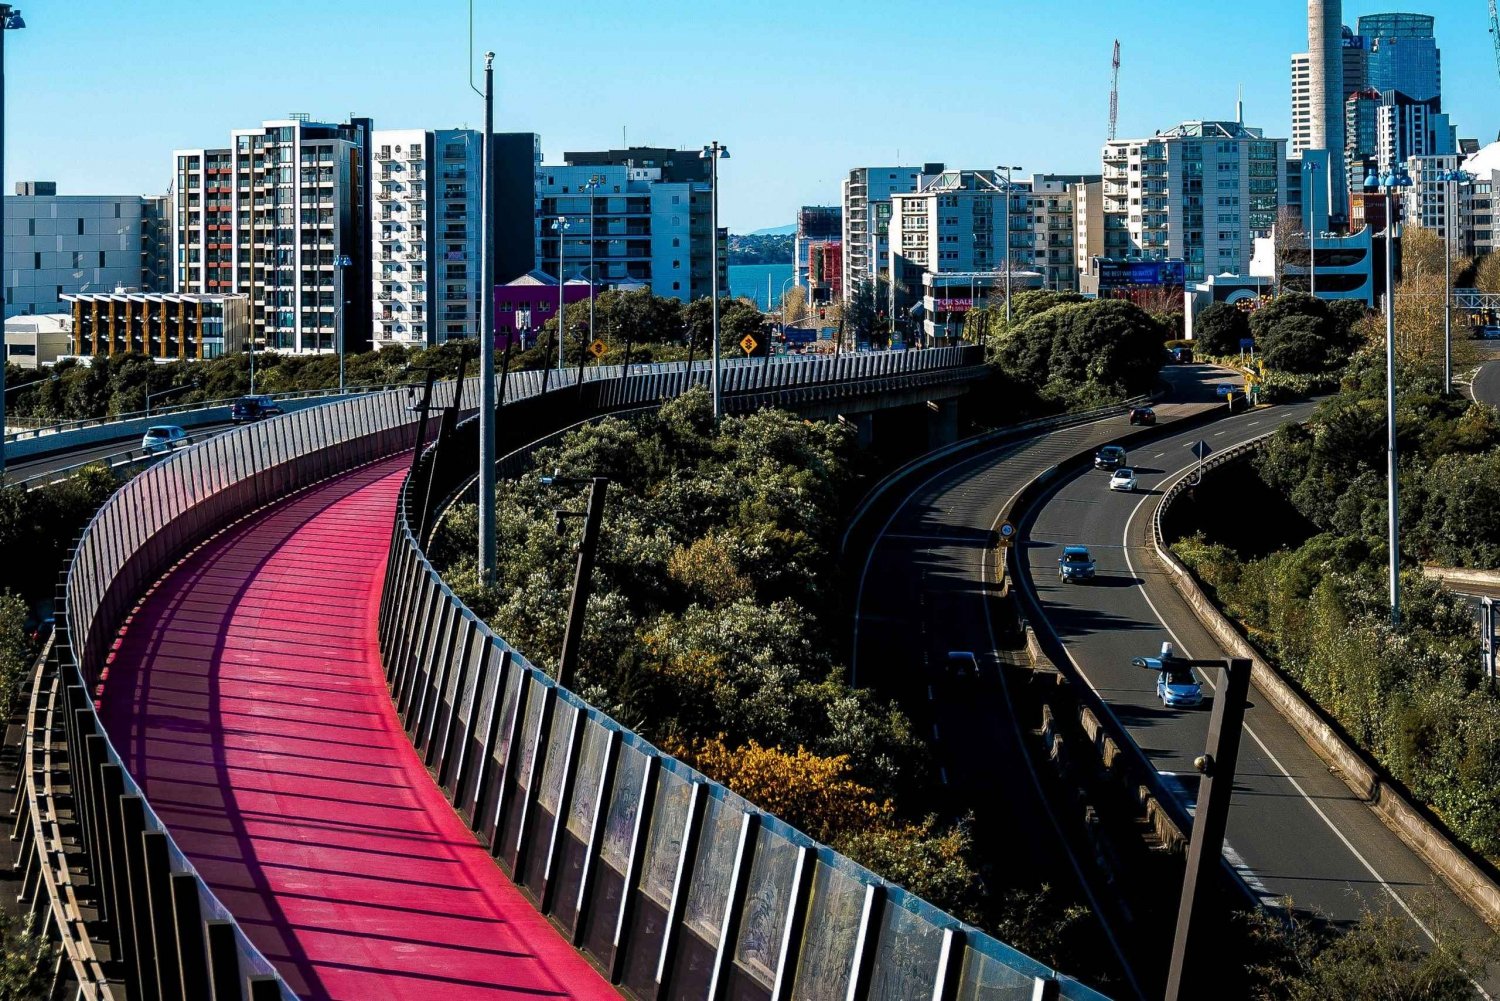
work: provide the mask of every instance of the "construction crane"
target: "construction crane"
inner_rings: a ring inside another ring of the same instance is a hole
[[[1497,70],[1500,70],[1500,11],[1497,11],[1497,0],[1489,0],[1489,31],[1492,37],[1492,44],[1494,48],[1497,66]]]
[[[1120,44],[1118,39],[1114,41],[1112,63],[1112,79],[1109,108],[1109,118],[1108,139],[1112,141],[1116,138],[1118,111],[1118,83],[1120,64]],[[1494,25],[1496,0],[1490,0],[1492,21]]]

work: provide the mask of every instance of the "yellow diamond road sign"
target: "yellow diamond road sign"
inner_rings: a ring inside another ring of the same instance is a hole
[[[608,350],[607,344],[601,339],[597,339],[588,347],[590,352],[596,359],[601,358]]]
[[[747,334],[739,343],[746,355],[751,355],[759,344],[753,336]]]

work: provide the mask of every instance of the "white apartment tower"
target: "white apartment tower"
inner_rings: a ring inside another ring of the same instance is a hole
[[[1260,131],[1237,122],[1189,121],[1146,139],[1123,139],[1107,142],[1103,154],[1103,255],[1110,258],[1185,259],[1188,282],[1203,281],[1208,274],[1248,272],[1255,238],[1269,236],[1285,200],[1282,179],[1286,139],[1266,139]]]
[[[943,164],[928,164],[922,167],[862,167],[853,169],[842,183],[842,288],[844,297],[848,298],[859,284],[889,277],[886,269],[890,251],[889,232],[893,212],[891,199],[894,195],[918,191],[924,179],[943,173]]]
[[[373,264],[371,290],[375,346],[421,346],[478,335],[479,323],[481,213],[482,133],[472,130],[409,130],[377,130],[372,134],[374,207],[370,253]]]
[[[370,340],[369,300],[362,291],[369,284],[369,119],[355,118],[340,124],[316,123],[300,114],[253,129],[232,130],[230,148],[174,151],[174,221],[171,257],[173,289],[179,292],[248,294],[250,301],[252,334],[257,346],[288,351],[329,352],[343,344],[349,351],[367,350]]]

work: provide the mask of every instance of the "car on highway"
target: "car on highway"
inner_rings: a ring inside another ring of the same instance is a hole
[[[1113,472],[1107,488],[1114,491],[1134,492],[1137,488],[1137,480],[1133,469],[1126,467],[1121,467]]]
[[[1059,567],[1059,578],[1063,582],[1090,580],[1095,576],[1096,566],[1086,546],[1066,546],[1058,561]]]
[[[235,423],[243,423],[283,414],[283,410],[269,395],[248,395],[237,398],[231,406],[231,420]]]
[[[1098,450],[1094,458],[1094,465],[1095,469],[1113,470],[1125,465],[1127,454],[1123,447],[1116,445],[1106,445]]]
[[[947,655],[945,665],[947,672],[950,676],[960,680],[977,680],[979,676],[979,668],[975,654],[970,651],[949,651]]]
[[[1157,695],[1164,707],[1194,707],[1200,705],[1203,698],[1201,685],[1195,676],[1191,667],[1182,663],[1175,664],[1168,660],[1163,668],[1159,671],[1156,685]]]
[[[141,448],[148,453],[167,452],[190,444],[190,438],[182,427],[171,425],[149,426],[142,438]]]
[[[1148,426],[1156,424],[1156,416],[1152,407],[1138,407],[1136,408],[1130,408],[1128,416],[1129,424]]]

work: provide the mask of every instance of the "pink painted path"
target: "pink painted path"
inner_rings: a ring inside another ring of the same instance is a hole
[[[245,930],[303,999],[339,1001],[619,998],[606,982],[518,892],[449,806],[406,739],[388,697],[377,644],[377,615],[397,492],[410,460],[392,459],[291,497],[207,543],[156,585],[126,627],[105,679],[102,713],[116,747],[174,837]]]

